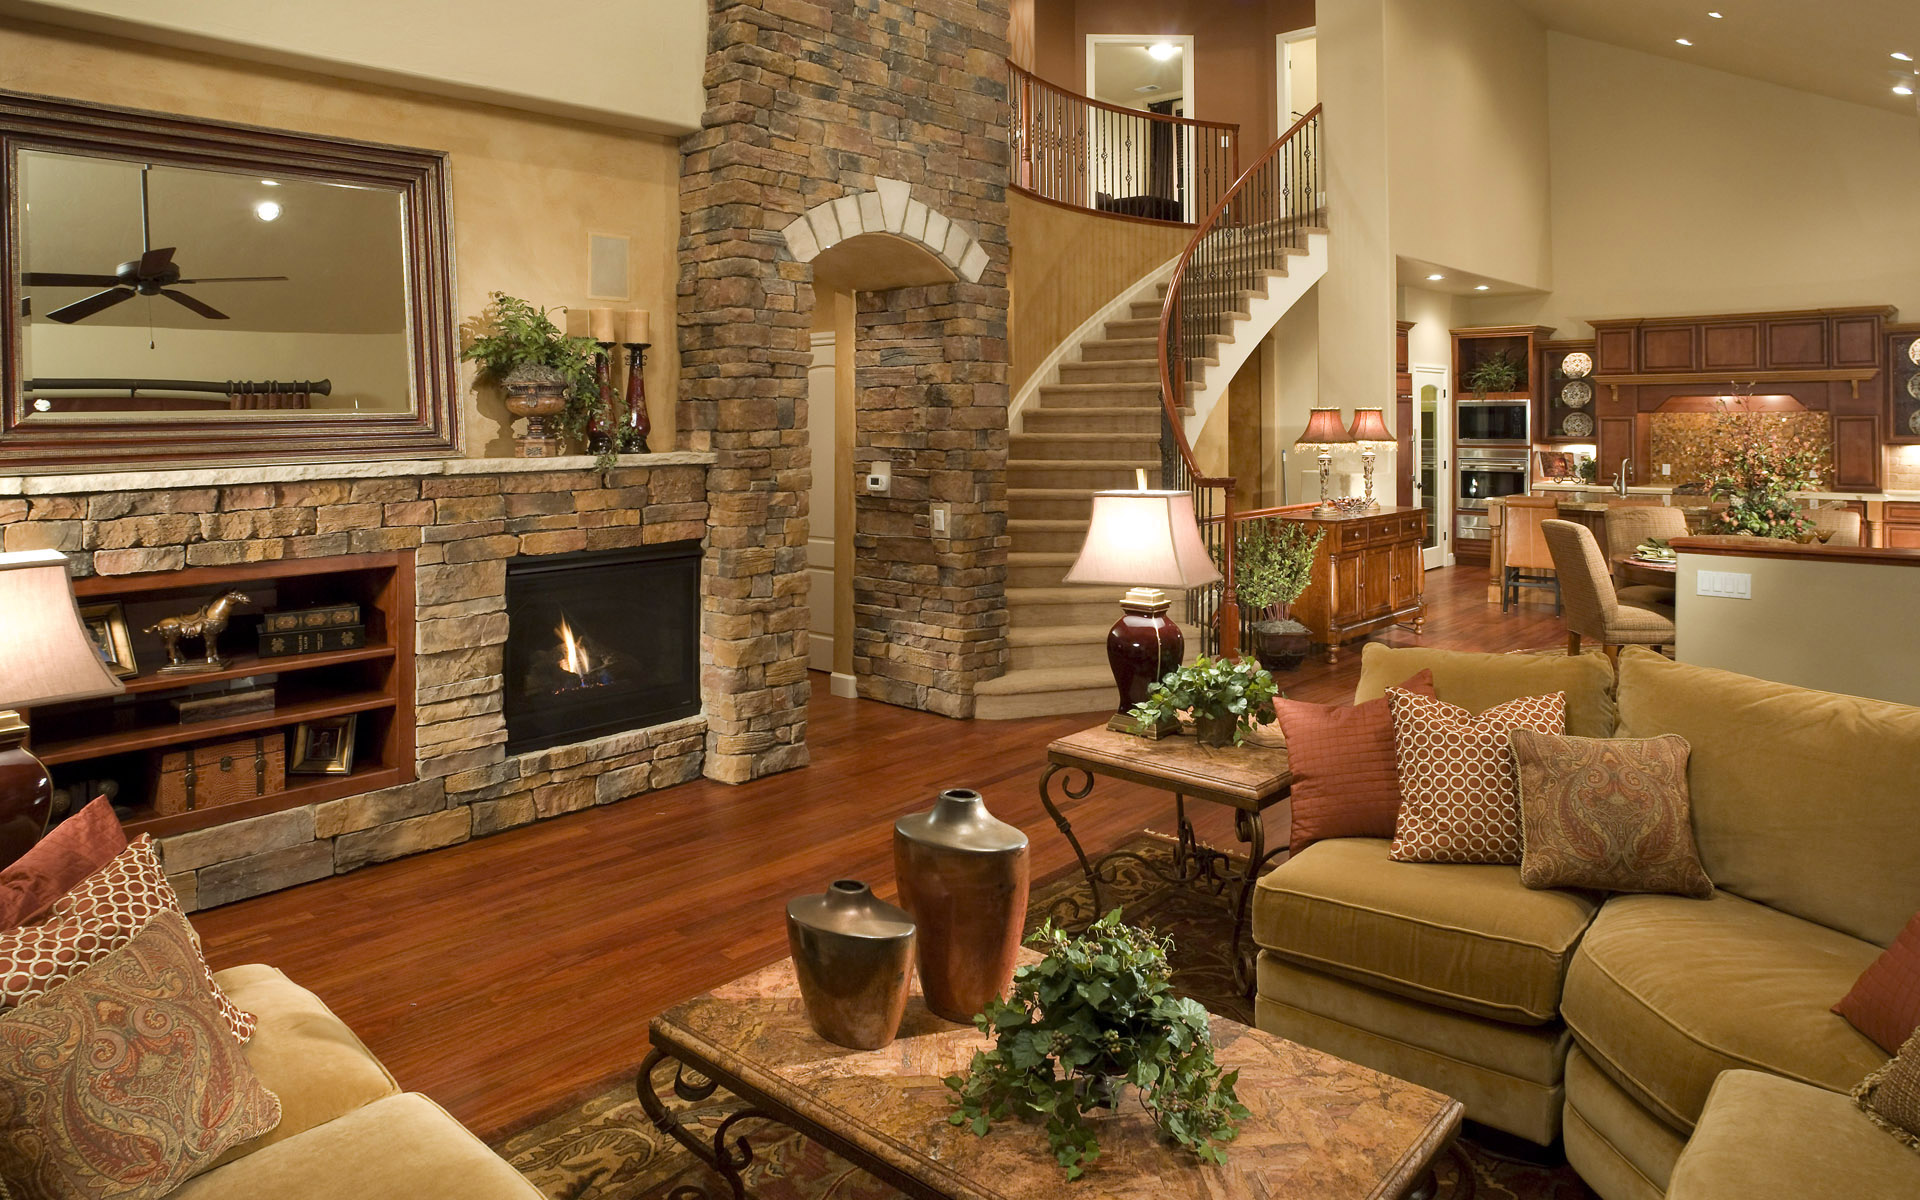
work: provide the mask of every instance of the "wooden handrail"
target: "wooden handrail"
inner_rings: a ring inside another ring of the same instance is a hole
[[[1011,155],[1009,184],[1014,190],[1057,205],[1135,221],[1187,225],[1239,174],[1239,124],[1160,114],[1101,101],[1051,83],[1007,59]]]
[[[1206,494],[1218,490],[1223,496],[1217,547],[1225,580],[1218,603],[1216,639],[1220,654],[1238,654],[1239,610],[1232,583],[1235,567],[1234,478],[1202,476],[1184,426],[1183,408],[1195,358],[1202,357],[1208,338],[1224,334],[1225,300],[1250,287],[1255,275],[1280,267],[1294,240],[1278,235],[1281,223],[1300,229],[1317,210],[1319,186],[1317,142],[1321,105],[1316,105],[1291,126],[1219,197],[1176,262],[1159,319],[1157,347],[1163,408],[1163,487],[1188,486],[1195,494],[1195,507],[1206,531],[1216,523]],[[1202,311],[1196,313],[1187,306],[1187,285],[1197,260],[1206,254],[1212,292]],[[1252,231],[1252,237],[1235,243],[1232,257],[1216,252],[1217,244],[1233,230]],[[1227,218],[1264,187],[1262,220],[1254,220],[1253,204],[1246,204],[1233,221]],[[1295,204],[1302,181],[1308,189],[1304,209]],[[1289,168],[1300,161],[1304,182]]]

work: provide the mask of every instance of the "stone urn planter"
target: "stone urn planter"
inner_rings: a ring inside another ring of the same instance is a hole
[[[544,458],[558,456],[561,450],[561,440],[555,419],[566,409],[567,378],[556,369],[535,364],[525,364],[515,369],[501,382],[510,414],[527,420],[526,433],[515,438],[516,454],[522,458]]]
[[[1311,649],[1311,635],[1305,625],[1290,619],[1256,621],[1251,626],[1254,654],[1261,665],[1270,671],[1289,671],[1298,669]]]

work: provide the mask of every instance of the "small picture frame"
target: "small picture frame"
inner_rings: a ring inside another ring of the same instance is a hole
[[[291,774],[346,775],[352,772],[357,715],[351,714],[303,722],[296,727],[293,752],[286,769]]]
[[[102,661],[118,679],[137,677],[139,670],[131,643],[130,632],[121,603],[111,601],[80,605],[79,613]]]

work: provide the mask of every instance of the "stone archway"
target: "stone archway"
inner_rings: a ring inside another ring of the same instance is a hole
[[[817,204],[782,230],[789,253],[796,261],[809,264],[826,251],[862,235],[875,234],[903,239],[926,250],[968,283],[978,283],[990,262],[987,252],[963,224],[911,197],[911,186],[905,181],[875,176],[873,190],[854,192]]]

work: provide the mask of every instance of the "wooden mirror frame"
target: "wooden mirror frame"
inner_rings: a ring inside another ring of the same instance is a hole
[[[312,135],[0,90],[0,332],[4,332],[4,353],[0,355],[0,471],[87,470],[106,465],[170,465],[451,456],[462,451],[448,158],[441,152]],[[45,150],[378,187],[400,194],[413,412],[296,417],[174,420],[141,416],[109,423],[34,421],[24,410],[17,160],[20,150]]]

